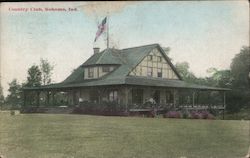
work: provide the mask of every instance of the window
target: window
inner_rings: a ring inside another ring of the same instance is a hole
[[[110,67],[106,66],[104,66],[103,68],[102,66],[102,71],[105,72],[110,72]]]
[[[153,68],[152,67],[148,67],[147,70],[147,76],[153,76]]]
[[[162,57],[160,56],[158,56],[157,59],[158,62],[162,62]]]
[[[149,55],[148,58],[149,61],[152,61],[153,57],[152,55]]]
[[[88,68],[88,78],[93,78],[94,76],[93,77],[94,73],[94,69],[92,68]]]
[[[157,71],[157,77],[160,77],[161,79],[162,75],[162,68],[158,68]]]
[[[117,101],[118,99],[118,94],[117,90],[114,90],[110,92],[109,95],[109,101]]]

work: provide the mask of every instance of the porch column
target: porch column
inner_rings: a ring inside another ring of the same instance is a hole
[[[103,94],[105,94],[106,90],[105,88],[100,88],[102,87],[98,88],[97,93],[98,91],[98,103],[100,104],[102,101]]]
[[[224,119],[224,114],[226,106],[226,92],[224,90],[223,95],[223,121]]]
[[[128,87],[125,86],[125,104],[126,112],[128,112],[128,97],[129,91]]]
[[[76,104],[76,91],[74,90],[72,90],[73,103],[74,107]]]
[[[177,98],[178,100],[179,98],[178,99],[179,95],[177,89],[174,89],[173,95],[174,101],[173,106],[174,104],[174,108],[177,106],[178,102]]]
[[[24,100],[23,105],[25,108],[27,100],[27,95],[25,91],[23,91],[23,96]]]
[[[192,94],[192,105],[194,108],[195,102],[195,91],[193,91]]]
[[[55,91],[52,90],[51,95],[52,93],[52,106],[56,106],[54,105],[55,103],[55,98],[54,94],[55,96]]]
[[[224,90],[223,95],[223,106],[225,110],[226,107],[226,92]]]
[[[46,97],[47,106],[50,105],[50,93],[51,92],[47,91],[47,99]]]
[[[36,98],[37,100],[36,99],[37,102],[36,103],[39,108],[40,104],[40,91],[36,91],[38,92],[35,94],[37,94]]]

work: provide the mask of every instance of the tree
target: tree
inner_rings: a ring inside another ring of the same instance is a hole
[[[4,101],[3,89],[0,83],[0,107],[3,105]]]
[[[54,66],[49,63],[47,59],[40,59],[40,66],[42,77],[42,84],[45,85],[49,84],[51,83],[51,79],[52,71],[54,68]]]
[[[42,85],[41,84],[42,78],[41,74],[42,76],[42,74],[38,66],[36,65],[31,66],[28,70],[28,73],[27,82],[25,86],[30,87],[34,87]]]
[[[6,99],[6,102],[12,105],[12,106],[16,106],[20,104],[21,104],[22,95],[21,94],[21,86],[17,81],[16,79],[13,79],[12,82],[9,83],[9,90],[8,88],[9,94]]]
[[[187,62],[177,62],[175,66],[177,70],[181,76],[185,81],[192,82],[194,83],[196,80],[196,79],[195,75],[191,72],[189,70],[189,63]]]
[[[235,56],[232,60],[232,62],[230,66],[231,68],[233,79],[233,86],[239,88],[250,89],[250,79],[249,75],[250,71],[250,47],[243,46],[239,54],[235,55]]]
[[[210,68],[206,71],[211,74],[211,77],[208,77],[207,80],[208,82],[212,83],[212,86],[228,88],[231,88],[232,84],[232,75],[230,70],[218,70],[215,68]]]
[[[231,85],[232,90],[229,94],[228,101],[229,108],[228,109],[232,111],[230,112],[235,112],[240,110],[240,109],[244,107],[246,108],[250,108],[250,78],[249,74],[250,70],[250,47],[243,46],[239,54],[236,54],[232,61],[231,65],[230,65],[232,77],[232,87]]]

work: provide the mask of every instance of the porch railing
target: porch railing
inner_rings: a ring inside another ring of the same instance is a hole
[[[190,110],[194,109],[201,110],[205,109],[204,110],[208,109],[223,110],[225,109],[225,106],[223,105],[206,104],[199,104],[195,105],[187,104],[183,104],[178,106],[177,107],[185,109],[190,109]]]

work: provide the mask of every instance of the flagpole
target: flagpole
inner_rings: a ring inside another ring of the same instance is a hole
[[[107,12],[107,48],[109,48],[109,12]]]

